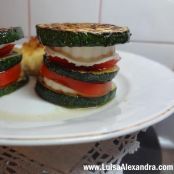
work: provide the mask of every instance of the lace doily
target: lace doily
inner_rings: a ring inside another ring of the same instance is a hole
[[[122,171],[84,171],[83,166],[85,164],[93,165],[94,164],[98,165],[103,164],[107,165],[110,164],[119,164],[124,156],[129,153],[134,153],[139,147],[139,143],[137,140],[137,133],[121,137],[106,141],[99,142],[95,143],[84,144],[63,146],[43,147],[10,147],[4,146],[0,147],[0,174],[122,174]]]

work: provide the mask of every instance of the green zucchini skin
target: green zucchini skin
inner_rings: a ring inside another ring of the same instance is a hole
[[[116,92],[116,88],[115,88],[107,94],[103,96],[99,97],[87,98],[89,97],[84,97],[77,95],[72,95],[60,93],[55,92],[51,90],[46,87],[38,80],[37,81],[35,88],[37,94],[43,99],[51,103],[55,103],[54,104],[69,108],[82,108],[91,107],[95,107],[103,105],[112,100],[115,96]]]
[[[50,61],[48,57],[45,55],[43,60],[44,62],[44,63],[49,70],[61,75],[69,77],[74,79],[77,80],[88,82],[95,83],[104,83],[110,81],[115,77],[118,72],[119,68],[113,71],[109,72],[104,72],[98,73],[87,71],[77,71],[65,68],[61,66],[57,63]]]
[[[22,55],[15,52],[14,52],[9,55],[2,58],[0,58],[0,72],[4,71],[21,62],[22,59]]]
[[[21,27],[12,27],[10,28],[0,28],[0,44],[4,44],[13,42],[20,39],[24,37],[24,35]]]
[[[102,46],[106,47],[107,46],[111,46],[117,44],[121,44],[125,43],[129,41],[131,35],[129,29],[119,32],[105,31],[97,33],[93,32],[87,32],[89,31],[83,32],[75,31],[57,30],[51,29],[48,27],[40,27],[40,25],[36,25],[36,29],[37,35],[40,41],[43,45],[54,47],[66,47],[64,46],[73,47],[79,47],[86,46],[90,47],[97,46]]]
[[[5,95],[9,94],[17,90],[23,86],[28,83],[29,79],[30,78],[26,75],[25,74],[22,78],[17,81],[3,88],[0,88],[0,97],[4,96]]]

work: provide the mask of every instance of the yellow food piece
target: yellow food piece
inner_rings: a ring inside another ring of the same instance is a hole
[[[15,50],[19,52],[23,55],[22,64],[24,71],[25,71],[32,75],[37,75],[39,71],[41,64],[43,60],[43,56],[45,52],[44,49],[43,45],[41,45],[36,37],[31,37],[28,42],[23,43],[22,47],[21,49],[15,48],[18,50]]]

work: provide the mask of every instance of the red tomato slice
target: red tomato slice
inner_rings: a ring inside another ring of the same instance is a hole
[[[53,57],[49,56],[49,60],[55,62],[64,67],[70,69],[77,70],[92,71],[98,71],[110,69],[114,67],[118,61],[119,60],[113,59],[108,61],[100,64],[96,64],[92,66],[76,66],[75,64],[71,63],[70,63],[65,59],[64,59],[57,57]]]
[[[4,87],[12,83],[13,82],[14,82],[19,78],[21,71],[21,65],[19,64],[16,65],[6,71],[0,72],[0,88]]]
[[[61,84],[70,88],[76,91],[80,94],[84,96],[91,97],[97,97],[102,96],[106,94],[111,90],[112,86],[112,82],[100,83],[91,83],[75,80],[71,78],[64,76],[58,74],[54,72],[49,70],[45,65],[42,65],[41,69],[40,70],[40,74],[45,77],[50,79]]]
[[[0,57],[6,56],[7,55],[11,52],[14,47],[14,44],[8,44],[6,45],[1,48],[0,49]]]

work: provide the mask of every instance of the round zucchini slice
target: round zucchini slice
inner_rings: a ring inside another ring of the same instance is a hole
[[[36,27],[37,35],[40,41],[43,45],[58,47],[62,47],[66,46],[70,47],[93,46],[111,46],[117,44],[125,43],[125,42],[129,41],[130,35],[131,35],[128,28],[126,27],[121,27],[109,24],[89,23],[54,23],[50,24],[40,24],[36,25]]]
[[[0,72],[4,71],[21,62],[22,58],[22,55],[15,52],[14,52],[10,54],[9,55],[2,58],[0,58]]]
[[[29,77],[25,74],[26,75],[21,76],[18,81],[15,82],[3,88],[0,88],[0,97],[4,96],[5,95],[9,94],[15,91],[23,86],[29,81]]]
[[[116,66],[113,68],[108,70],[100,71],[77,71],[66,68],[65,68],[61,66],[57,63],[53,62],[51,62],[47,56],[44,56],[44,60],[43,58],[44,63],[49,70],[64,76],[66,76],[74,79],[77,80],[88,82],[95,83],[104,83],[110,81],[115,77],[119,70],[120,69]]]
[[[21,27],[12,27],[10,28],[0,28],[0,45],[3,44],[10,43],[20,39],[24,37],[24,35]]]
[[[73,95],[62,93],[55,92],[47,88],[43,83],[44,82],[40,82],[40,80],[37,80],[36,86],[35,89],[38,95],[42,98],[47,101],[55,104],[58,105],[65,107],[72,108],[78,108],[95,107],[100,106],[105,104],[112,100],[115,96],[116,92],[116,87],[115,87],[107,94],[103,96],[99,97],[93,97],[91,98],[85,97],[78,95]]]

